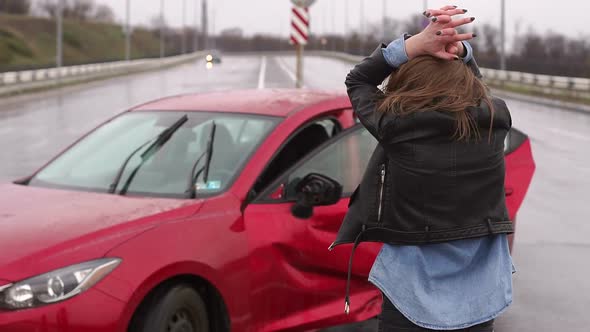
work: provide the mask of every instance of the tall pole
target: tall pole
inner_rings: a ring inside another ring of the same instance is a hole
[[[211,18],[210,16],[211,24],[211,31],[210,33],[212,37],[211,40],[211,44],[212,44],[211,48],[214,49],[217,47],[216,42],[217,41],[216,38],[215,34],[216,30],[216,6],[213,6],[212,11]]]
[[[203,44],[203,49],[206,50],[208,49],[208,19],[207,4],[207,0],[202,0],[202,22],[201,26],[202,30],[203,40],[202,46]]]
[[[335,29],[336,31],[335,22],[335,13],[336,11],[335,0],[332,0],[331,5],[331,25],[332,39],[332,43],[331,50],[334,51],[336,47],[336,37],[337,35]]]
[[[161,0],[160,17],[160,58],[163,58],[165,55],[165,39],[164,32],[165,34],[164,7],[164,0]]]
[[[326,1],[326,9],[324,10],[322,10],[322,16],[321,20],[322,24],[322,34],[323,38],[327,38],[328,32],[328,17],[330,9],[329,10],[330,3]],[[325,44],[322,43],[322,49],[325,50]]]
[[[304,45],[298,44],[296,46],[296,88],[302,88],[303,84],[303,49]]]
[[[360,16],[359,29],[359,50],[361,55],[365,54],[364,53],[364,33],[365,35],[364,26],[364,0],[360,0],[360,13],[359,18]]]
[[[131,37],[130,22],[130,0],[126,0],[126,14],[125,35],[126,39],[125,48],[125,57],[126,61],[129,61],[131,56],[131,46],[130,41]]]
[[[501,0],[501,44],[500,65],[500,69],[502,70],[506,70],[506,52],[505,48],[506,42],[505,37],[506,39],[505,23],[506,25],[505,18],[505,0]]]
[[[382,5],[382,10],[383,14],[382,21],[382,25],[383,33],[382,40],[385,40],[385,38],[387,35],[387,1],[385,0],[383,0]]]
[[[199,0],[195,0],[194,9],[195,7],[194,16],[194,27],[193,46],[193,50],[195,53],[198,49],[199,39],[199,26],[198,22],[199,14],[198,10],[199,8]]]
[[[181,54],[185,54],[187,50],[186,31],[186,0],[183,0],[182,9],[182,29]]]
[[[326,45],[329,43],[328,47],[332,46],[331,45],[331,41],[329,37],[328,18],[330,10],[329,6],[331,6],[331,2],[325,2],[326,6],[325,5],[326,8],[322,10],[321,25],[322,36],[321,40],[321,44],[322,50],[326,51]]]
[[[63,64],[63,0],[58,0],[57,7],[57,15],[56,20],[57,24],[56,49],[56,66],[58,69],[58,77],[61,76],[61,70],[59,70]]]
[[[349,37],[350,39],[349,32],[349,0],[345,0],[345,9],[344,28],[344,37],[345,43],[344,50],[345,52],[349,52]]]

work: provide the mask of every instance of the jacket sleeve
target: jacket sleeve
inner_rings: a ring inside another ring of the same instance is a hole
[[[385,96],[378,87],[394,70],[386,61],[381,50],[387,45],[381,44],[371,55],[355,66],[347,76],[345,82],[347,90],[354,112],[364,127],[374,136],[379,140],[382,140],[383,129],[393,122],[392,115],[381,112],[376,112],[378,102]]]

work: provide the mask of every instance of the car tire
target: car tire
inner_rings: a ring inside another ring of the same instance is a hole
[[[132,324],[132,326],[129,330],[135,332],[209,332],[209,323],[205,304],[197,291],[193,288],[187,285],[179,285],[159,291],[152,295]]]

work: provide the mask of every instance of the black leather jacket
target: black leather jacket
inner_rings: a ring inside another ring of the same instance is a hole
[[[393,70],[386,62],[381,51],[382,45],[369,57],[365,59],[350,72],[345,81],[355,114],[366,128],[379,142],[371,158],[360,185],[351,197],[349,209],[333,246],[345,243],[371,241],[398,244],[422,244],[485,236],[489,234],[512,233],[513,229],[505,204],[504,180],[505,176],[504,153],[504,141],[511,124],[511,117],[504,101],[497,98],[492,99],[495,110],[491,140],[488,140],[491,113],[486,104],[469,109],[478,126],[482,138],[478,141],[458,141],[451,138],[456,128],[454,115],[443,112],[421,112],[406,116],[377,112],[376,104],[383,93],[377,88]],[[474,59],[468,63],[477,76],[482,77]]]
[[[505,103],[501,99],[493,98],[494,112],[491,140],[488,139],[491,112],[484,102],[481,106],[469,109],[478,126],[482,138],[478,141],[457,141],[452,138],[456,128],[454,115],[443,112],[422,112],[401,116],[376,111],[377,101],[384,95],[378,87],[393,71],[382,55],[382,44],[371,56],[365,59],[350,72],[345,81],[354,111],[363,125],[379,142],[373,154],[360,184],[351,197],[349,209],[335,241],[330,248],[347,243],[354,243],[350,264],[356,247],[359,243],[368,241],[385,243],[415,245],[486,236],[490,234],[512,233],[513,229],[505,203],[504,181],[505,177],[504,150],[504,141],[511,124],[511,118]],[[477,76],[482,77],[473,59],[468,64]],[[349,306],[346,298],[346,311]]]

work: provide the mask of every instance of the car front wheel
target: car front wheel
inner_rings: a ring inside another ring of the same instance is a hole
[[[135,332],[209,332],[209,326],[206,307],[198,292],[191,287],[186,285],[179,285],[168,289],[159,291],[152,295],[132,324],[130,331]]]

